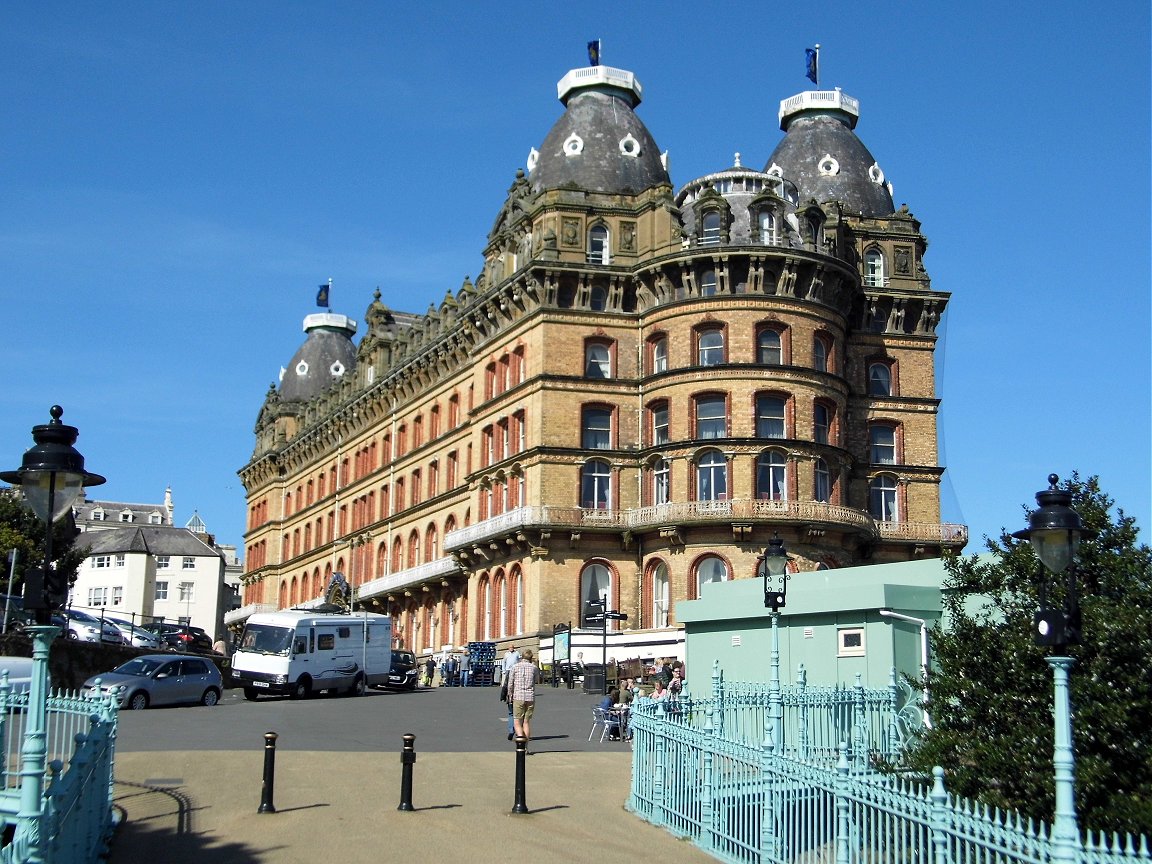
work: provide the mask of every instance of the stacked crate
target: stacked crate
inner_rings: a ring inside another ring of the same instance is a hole
[[[494,682],[494,670],[496,655],[496,642],[470,642],[467,646],[471,667],[471,686],[491,686]]]

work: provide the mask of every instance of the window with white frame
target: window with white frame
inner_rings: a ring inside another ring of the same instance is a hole
[[[777,396],[766,395],[759,395],[756,400],[756,431],[757,437],[766,438],[786,438],[785,423],[786,399]]]
[[[838,657],[859,657],[865,655],[865,630],[861,627],[846,627],[837,630]]]
[[[820,444],[829,444],[831,440],[832,414],[832,409],[828,404],[821,402],[815,402],[814,407],[814,442]]]
[[[827,503],[831,501],[832,483],[831,473],[825,459],[817,459],[814,464],[814,499],[818,501]]]
[[[666,372],[668,368],[668,346],[666,338],[661,338],[654,340],[651,344],[651,370],[653,374]]]
[[[782,338],[779,330],[765,327],[757,335],[757,363],[767,365],[781,365],[783,361]]]
[[[727,437],[727,401],[724,395],[718,394],[696,397],[696,439],[718,439]]]
[[[720,243],[721,239],[721,229],[722,223],[721,214],[717,211],[713,210],[703,214],[701,240],[702,245],[716,245]]]
[[[162,516],[158,513],[151,513],[148,518],[148,523],[151,525],[159,525],[163,524]]]
[[[170,565],[170,556],[166,555],[156,555],[156,569],[168,569]]]
[[[123,553],[119,553],[114,556],[114,566],[118,568],[123,568],[126,563],[126,555]]]
[[[887,363],[875,362],[868,366],[868,394],[872,396],[887,397],[893,396],[891,368]]]
[[[585,378],[610,379],[612,375],[611,364],[611,355],[609,346],[603,343],[591,342],[585,346]]]
[[[697,465],[697,501],[722,501],[727,499],[727,460],[722,452],[715,450],[710,450],[701,455]]]
[[[606,510],[611,507],[611,466],[606,460],[591,460],[585,464],[582,471],[581,490],[581,507],[589,509]]]
[[[817,334],[813,340],[813,366],[817,371],[826,372],[831,371],[830,366],[831,348],[829,339],[823,335]]]
[[[100,555],[91,557],[91,565],[93,569],[106,569],[111,567],[111,556],[107,555]]]
[[[653,571],[652,580],[652,616],[651,627],[663,628],[668,626],[669,595],[669,581],[668,568],[665,563],[660,562]]]
[[[661,457],[655,461],[652,466],[653,489],[652,504],[659,505],[670,503],[670,463]]]
[[[894,426],[883,424],[871,424],[869,428],[870,460],[873,464],[892,465],[897,463],[896,432]]]
[[[107,599],[107,587],[90,587],[88,590],[88,607],[97,607],[106,605]]]
[[[772,450],[761,454],[757,460],[756,477],[756,494],[758,499],[765,500],[787,500],[787,492],[786,472],[787,465],[785,456],[778,451]]]
[[[898,509],[897,482],[895,475],[882,474],[873,478],[869,484],[869,505],[870,515],[875,519],[885,522],[900,522]]]
[[[187,570],[191,569],[195,569],[195,557],[191,556],[183,556],[182,561],[182,569]]]
[[[609,238],[608,229],[602,225],[596,225],[590,229],[588,237],[587,263],[594,264],[609,264]]]
[[[760,233],[760,242],[764,245],[778,245],[775,214],[770,210],[761,210],[758,216],[758,222]]]
[[[191,582],[180,582],[178,587],[179,601],[187,603],[195,602],[194,592],[195,583]]]
[[[582,435],[582,448],[587,449],[611,449],[612,443],[611,425],[612,415],[611,409],[599,407],[584,407],[583,412]]]
[[[169,586],[167,581],[157,581],[155,584],[155,601],[166,601],[168,598],[168,588]]]
[[[659,402],[652,406],[651,410],[652,426],[652,445],[657,446],[669,443],[670,437],[669,406],[667,402]]]
[[[105,521],[105,512],[99,508],[95,508],[91,513],[89,518],[93,521]]]
[[[871,287],[884,287],[886,280],[883,254],[877,249],[872,248],[866,252],[864,258],[864,285]]]
[[[114,586],[112,589],[112,605],[117,606],[122,605],[124,596],[124,590],[123,586]]]
[[[699,331],[697,336],[698,344],[698,363],[702,366],[713,366],[722,364],[725,358],[724,333],[721,328],[712,328]]]

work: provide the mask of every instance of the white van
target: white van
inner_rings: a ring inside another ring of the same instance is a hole
[[[307,610],[282,610],[277,612],[253,614],[248,620],[231,661],[231,675],[235,684],[242,686],[247,699],[254,700],[261,694],[289,694],[296,699],[323,690],[343,691],[351,695],[362,695],[368,687],[386,683],[391,665],[391,620],[389,616],[370,613],[340,614],[322,614]]]

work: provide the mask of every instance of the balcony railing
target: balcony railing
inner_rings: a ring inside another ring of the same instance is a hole
[[[678,502],[625,510],[540,506],[522,507],[450,532],[445,536],[445,549],[458,549],[496,539],[515,531],[531,528],[552,529],[606,528],[613,529],[646,529],[689,523],[717,523],[749,521],[815,523],[858,530],[885,539],[941,543],[949,545],[962,545],[968,539],[966,526],[953,524],[876,522],[868,513],[852,508],[820,502],[739,499],[733,500]]]
[[[452,557],[443,557],[372,580],[361,585],[357,590],[357,600],[363,600],[415,585],[433,578],[458,573],[460,569],[459,564]]]

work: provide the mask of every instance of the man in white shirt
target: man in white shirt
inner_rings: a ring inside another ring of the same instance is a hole
[[[501,667],[502,671],[502,683],[508,681],[508,676],[512,669],[520,661],[520,655],[515,645],[511,645],[503,658]]]

